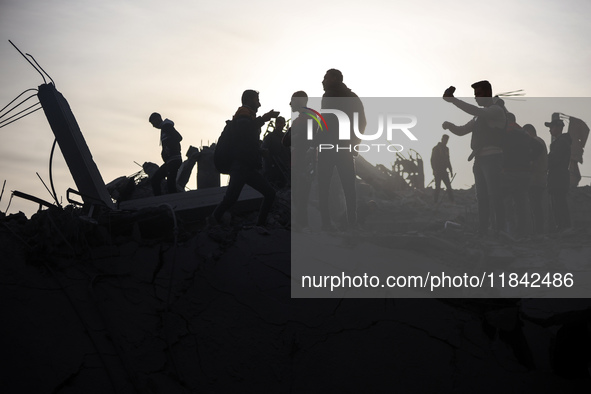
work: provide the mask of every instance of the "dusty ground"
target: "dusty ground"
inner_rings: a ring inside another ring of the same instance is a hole
[[[243,229],[239,217],[230,226],[205,229],[202,223],[179,220],[176,230],[170,212],[160,210],[104,215],[94,224],[69,208],[64,211],[44,211],[27,220],[23,215],[0,216],[0,290],[2,321],[0,336],[4,357],[0,377],[3,393],[176,393],[211,392],[400,392],[407,393],[590,392],[589,368],[591,360],[591,301],[544,299],[291,299],[290,232],[276,223],[265,236],[254,229]],[[378,200],[380,215],[368,216],[363,237],[389,232],[396,248],[418,260],[436,259],[450,266],[468,257],[484,263],[508,266],[555,264],[583,271],[591,261],[587,214],[591,193],[585,187],[575,196],[577,229],[570,234],[535,237],[517,242],[510,239],[480,239],[470,235],[474,211],[473,194],[469,191],[458,193],[455,204],[431,205],[429,192],[407,192],[387,204]],[[445,241],[449,249],[425,247],[425,238]],[[453,229],[444,227],[448,220],[462,225]],[[386,223],[396,223],[396,228],[384,228]],[[409,237],[424,241],[407,243]]]

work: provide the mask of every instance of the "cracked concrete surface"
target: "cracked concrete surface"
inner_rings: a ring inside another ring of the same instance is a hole
[[[68,209],[61,211],[45,211],[28,220],[19,215],[1,217],[0,312],[3,317],[0,333],[3,362],[0,378],[3,393],[183,393],[212,392],[394,392],[413,393],[590,392],[591,382],[581,363],[591,360],[586,351],[590,302],[586,300],[508,300],[488,303],[481,300],[393,299],[290,299],[290,231],[276,227],[267,235],[235,227],[207,229],[196,227],[182,230],[175,244],[171,223],[164,213],[147,212],[145,220],[160,225],[149,230],[133,225],[139,218],[119,220],[116,228],[108,221],[95,226]],[[483,246],[470,240],[462,244],[463,255],[501,262],[524,258],[537,259],[535,248],[505,250],[493,244]],[[397,245],[417,254],[427,241],[439,257],[452,263],[457,256],[454,247],[458,241],[452,236],[422,240],[419,234],[396,237]],[[582,352],[570,359],[577,373],[570,377],[555,367],[555,362],[566,360],[556,349],[556,343],[572,347],[565,338],[577,336]],[[558,257],[578,266],[585,263],[588,247],[573,246],[556,251]]]

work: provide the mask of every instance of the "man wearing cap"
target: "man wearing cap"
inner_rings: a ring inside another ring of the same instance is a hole
[[[545,122],[545,126],[549,127],[549,131],[552,136],[552,140],[548,157],[548,169],[547,186],[551,202],[551,206],[557,231],[561,231],[571,227],[571,222],[567,199],[570,182],[569,166],[571,154],[571,145],[572,141],[569,134],[563,133],[564,123],[560,118],[560,113],[553,113],[550,122]]]
[[[485,80],[471,84],[478,106],[464,102],[454,97],[455,87],[451,86],[445,91],[443,96],[444,100],[451,103],[474,118],[464,125],[459,126],[447,121],[443,123],[442,127],[456,135],[461,136],[472,133],[471,142],[471,147],[473,151],[468,160],[475,158],[473,169],[478,203],[479,219],[479,225],[478,234],[483,235],[487,234],[491,215],[491,205],[494,222],[493,227],[495,234],[504,229],[505,223],[505,213],[501,189],[501,174],[503,163],[502,138],[506,128],[506,116],[503,101],[496,97],[492,97],[492,85]]]

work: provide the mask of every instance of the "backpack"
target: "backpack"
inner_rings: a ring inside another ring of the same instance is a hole
[[[214,152],[214,156],[213,158],[215,167],[221,174],[229,174],[233,161],[235,157],[234,153],[233,132],[234,129],[232,120],[227,120],[224,128],[217,142]]]

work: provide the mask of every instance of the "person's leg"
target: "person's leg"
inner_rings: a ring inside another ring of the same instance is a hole
[[[542,234],[544,229],[544,214],[543,209],[542,200],[544,189],[543,187],[535,186],[531,186],[529,189],[529,202],[530,202],[533,227],[534,234]]]
[[[478,208],[479,225],[478,232],[482,235],[486,234],[489,226],[490,210],[489,194],[486,181],[480,160],[477,156],[473,167],[473,171],[475,180],[475,185]]]
[[[487,186],[489,202],[492,206],[493,212],[493,217],[495,218],[494,229],[495,233],[497,233],[505,228],[505,212],[502,191],[502,182],[501,178],[503,161],[503,154],[494,154],[492,155],[484,156],[482,165],[485,181]]]
[[[347,217],[349,226],[356,226],[357,222],[357,212],[356,189],[356,184],[355,186],[356,179],[354,159],[348,152],[340,153],[337,163],[337,168],[344,194],[347,210]]]
[[[311,185],[311,180],[307,179],[305,174],[294,175],[292,177],[292,185],[291,189],[292,195],[292,219],[295,224],[301,227],[308,227],[308,202]]]
[[[566,190],[561,190],[553,195],[555,195],[556,206],[555,210],[556,214],[556,222],[559,230],[564,230],[571,227],[571,222],[567,196],[568,194],[568,189]]]
[[[515,236],[517,226],[516,217],[516,211],[515,206],[516,202],[515,198],[517,193],[516,192],[517,183],[514,172],[509,171],[502,174],[501,182],[503,205],[505,212],[505,231]]]
[[[332,153],[322,153],[318,155],[318,182],[319,202],[319,206],[321,217],[322,227],[327,228],[332,227],[330,216],[329,203],[329,195],[330,185],[334,163],[332,156]]]
[[[275,198],[275,190],[267,180],[257,171],[253,169],[249,169],[245,171],[245,183],[263,195],[263,201],[260,208],[257,223],[258,226],[264,226],[266,223],[267,217]]]
[[[150,180],[153,191],[154,196],[158,196],[162,194],[161,185],[161,183],[164,178],[165,177],[168,170],[166,162],[165,164],[164,162],[152,176]]]
[[[167,187],[168,193],[178,193],[177,186],[177,182],[176,182],[178,171],[183,161],[179,160],[174,160],[167,163]]]
[[[453,190],[451,186],[451,182],[449,178],[449,173],[448,175],[447,171],[443,173],[442,181],[446,187],[446,190],[448,194],[450,201],[452,202],[454,201]]]
[[[220,222],[224,213],[236,202],[242,190],[245,183],[245,179],[244,175],[241,170],[233,170],[229,175],[229,183],[225,194],[223,199],[214,210],[213,215],[214,219],[218,222]]]
[[[517,177],[517,181],[514,198],[515,206],[515,214],[517,234],[518,237],[522,237],[528,235],[528,229],[527,222],[529,206],[528,202],[527,193],[529,186],[529,173],[519,173]]]
[[[437,203],[438,201],[439,196],[441,188],[441,183],[442,179],[439,173],[434,173],[434,181],[435,185],[434,196],[434,203]]]

